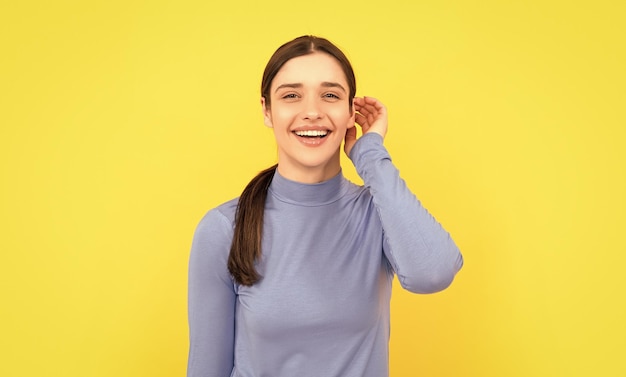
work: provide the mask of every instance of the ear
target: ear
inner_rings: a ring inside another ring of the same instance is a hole
[[[268,127],[273,129],[273,125],[271,117],[271,112],[269,108],[267,107],[265,98],[261,96],[261,102],[264,119],[264,124]]]
[[[355,119],[356,111],[354,105],[354,99],[355,98],[351,99],[350,110],[351,115],[349,120],[347,121],[349,122],[347,126],[348,130],[349,129],[355,126]]]

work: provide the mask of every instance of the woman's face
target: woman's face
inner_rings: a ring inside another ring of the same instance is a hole
[[[270,89],[271,105],[269,109],[262,97],[265,125],[273,128],[278,147],[278,170],[285,178],[306,183],[314,183],[329,179],[336,175],[340,169],[340,147],[347,129],[354,126],[354,112],[351,107],[348,84],[341,66],[336,59],[326,53],[313,53],[291,59],[283,65],[273,80]]]

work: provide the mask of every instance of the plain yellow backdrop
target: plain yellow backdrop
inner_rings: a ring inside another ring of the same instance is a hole
[[[0,6],[0,252],[0,376],[184,376],[187,356],[186,287],[188,254],[194,228],[205,211],[236,196],[255,173],[276,161],[272,131],[263,126],[259,102],[260,75],[268,58],[281,43],[305,33],[327,37],[344,49],[357,70],[358,94],[379,97],[389,108],[390,129],[385,142],[408,185],[450,232],[464,254],[466,265],[448,291],[423,297],[394,289],[392,305],[391,376],[626,376],[625,242],[626,208],[626,102],[625,3],[621,1],[386,1],[253,2],[199,1],[5,1]],[[348,160],[343,159],[346,176],[360,182]]]

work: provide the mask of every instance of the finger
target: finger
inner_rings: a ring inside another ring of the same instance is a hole
[[[368,119],[363,115],[359,113],[356,113],[355,116],[355,122],[358,124],[362,127],[367,126],[368,124]]]
[[[382,103],[382,102],[373,97],[364,97],[363,99],[363,103],[361,107],[366,107],[370,109],[374,109],[378,112],[384,114],[386,114],[386,108]]]
[[[370,104],[365,104],[361,106],[358,111],[365,115],[374,114],[378,114],[379,111],[374,105]]]
[[[355,102],[359,106],[354,108],[367,118],[370,124],[374,122],[378,119],[383,119],[387,117],[386,113],[386,109],[384,105],[380,101],[373,97],[366,97],[358,98],[357,102],[355,96]]]
[[[384,107],[384,105],[377,99],[373,97],[364,96],[363,99],[363,103],[369,105],[373,106],[376,108]]]
[[[376,109],[372,108],[365,108],[367,109],[362,109],[361,113],[369,118],[372,117],[377,117],[379,113]]]
[[[353,104],[355,108],[360,108],[358,107],[362,106],[363,102],[362,98],[358,97],[354,97],[353,100]]]
[[[371,107],[367,108],[364,108],[360,109],[359,114],[360,114],[370,123],[374,122],[376,118],[377,120],[378,115],[378,111],[375,109]]]
[[[368,124],[372,124],[377,120],[378,116],[378,114],[371,113],[367,115],[368,123]]]
[[[354,121],[360,126],[362,131],[365,133],[371,126],[370,122],[364,116],[359,114],[359,116],[357,117],[355,117]]]

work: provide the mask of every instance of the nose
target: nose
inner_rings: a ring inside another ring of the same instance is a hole
[[[313,120],[322,118],[322,113],[318,99],[313,97],[308,99],[305,103],[303,114],[303,118],[307,120]]]

